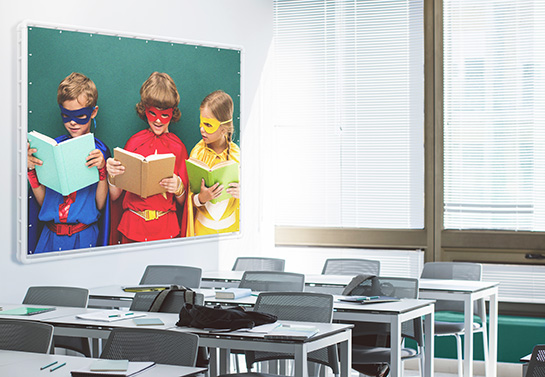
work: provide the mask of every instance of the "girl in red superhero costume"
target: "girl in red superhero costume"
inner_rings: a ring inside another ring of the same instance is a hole
[[[146,157],[152,154],[174,153],[176,159],[173,177],[163,179],[159,184],[166,189],[166,194],[159,194],[144,198],[116,187],[109,182],[109,191],[112,202],[117,204],[112,206],[112,227],[114,228],[118,222],[116,218],[120,217],[117,229],[120,235],[112,229],[112,236],[109,243],[128,243],[167,239],[185,235],[186,229],[185,219],[177,215],[177,205],[183,207],[186,196],[186,187],[188,183],[185,161],[188,156],[186,147],[177,136],[169,132],[169,126],[171,122],[177,122],[181,116],[178,106],[180,101],[180,97],[175,84],[171,77],[165,73],[153,72],[143,84],[140,90],[141,101],[136,105],[136,110],[140,118],[147,122],[148,127],[132,136],[127,142],[124,149],[137,153]],[[106,165],[109,177],[113,177],[124,173],[125,167],[118,161],[109,157]],[[119,201],[122,201],[122,213],[116,212],[113,207],[119,208]],[[180,209],[180,213],[186,213]]]

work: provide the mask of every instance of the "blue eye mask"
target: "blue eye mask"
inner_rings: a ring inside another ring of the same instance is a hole
[[[95,108],[93,107],[86,107],[76,110],[71,111],[66,109],[61,105],[59,103],[59,107],[61,111],[61,115],[63,123],[67,123],[73,121],[78,124],[83,125],[89,122],[91,115]]]

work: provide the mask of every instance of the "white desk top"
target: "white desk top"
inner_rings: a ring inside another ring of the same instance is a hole
[[[461,280],[439,279],[425,279],[423,278],[419,280],[419,290],[443,291],[464,292],[475,292],[486,289],[497,287],[500,286],[498,282],[479,281]]]

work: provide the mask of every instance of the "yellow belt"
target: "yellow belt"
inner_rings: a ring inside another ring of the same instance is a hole
[[[137,215],[141,217],[146,221],[149,221],[154,220],[170,212],[171,211],[161,211],[153,210],[135,211],[131,209],[130,210],[130,211]]]

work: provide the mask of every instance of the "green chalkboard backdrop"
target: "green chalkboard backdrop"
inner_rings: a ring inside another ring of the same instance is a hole
[[[199,105],[203,98],[212,91],[221,89],[230,94],[234,102],[234,121],[235,131],[233,141],[239,145],[240,113],[240,84],[241,54],[240,50],[121,36],[107,35],[28,26],[28,131],[37,130],[51,137],[56,137],[65,133],[56,98],[57,88],[60,82],[72,72],[82,73],[95,82],[99,93],[98,102],[97,128],[91,131],[111,149],[124,146],[128,138],[148,125],[136,115],[135,106],[139,101],[139,91],[143,82],[155,71],[168,73],[176,84],[181,97],[179,108],[182,114],[180,122],[171,124],[169,130],[177,135],[186,146],[188,153],[201,138],[199,128]]]
[[[201,137],[199,126],[199,106],[204,97],[211,92],[220,89],[230,94],[234,102],[234,128],[233,141],[240,146],[240,102],[242,49],[237,47],[216,46],[212,43],[185,42],[164,37],[153,37],[98,31],[83,31],[68,27],[21,24],[20,29],[21,56],[20,64],[23,80],[21,84],[22,117],[21,132],[22,138],[26,140],[26,132],[35,130],[54,138],[66,133],[57,103],[57,89],[60,82],[73,72],[82,73],[94,81],[98,90],[98,112],[95,129],[92,122],[91,131],[112,150],[116,147],[123,147],[129,138],[139,131],[148,127],[147,123],[138,117],[134,107],[140,100],[139,89],[153,71],[166,72],[172,77],[180,94],[181,121],[170,124],[169,131],[177,135],[185,145],[189,154]],[[31,239],[38,237],[42,224],[31,224],[31,208],[22,203],[20,217],[22,221],[20,244],[25,251],[19,254],[32,254]],[[21,167],[26,170],[26,153],[22,152],[25,160]],[[23,220],[28,213],[28,224]],[[28,82],[24,84],[25,72]],[[24,245],[28,239],[28,249]],[[24,125],[25,115],[28,121]]]

